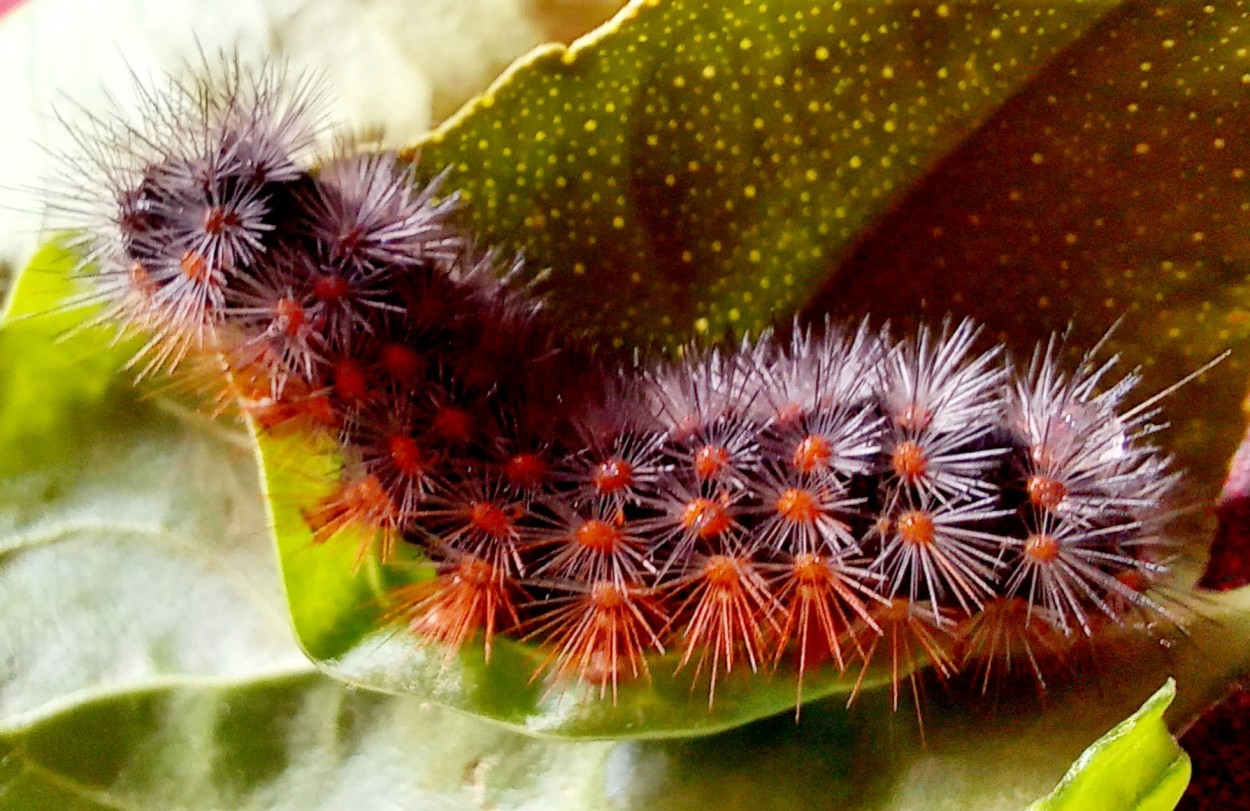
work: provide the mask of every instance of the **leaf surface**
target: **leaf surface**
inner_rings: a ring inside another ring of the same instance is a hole
[[[490,246],[525,252],[532,272],[551,269],[547,299],[569,324],[620,343],[679,343],[694,334],[761,328],[804,303],[869,224],[898,200],[921,175],[1116,3],[1108,2],[1010,3],[815,3],[805,0],[715,3],[635,0],[610,22],[568,48],[555,45],[536,50],[419,145],[420,165],[429,174],[449,168],[447,183],[467,200],[470,224]]]
[[[422,146],[424,171],[448,165],[486,239],[553,270],[541,289],[569,323],[623,343],[667,343],[765,324],[825,286],[810,314],[974,314],[1021,347],[1076,316],[1076,341],[1088,345],[1125,312],[1116,345],[1157,390],[1228,345],[1235,356],[1166,405],[1195,504],[1211,499],[1241,428],[1247,320],[1241,314],[1245,239],[1245,4],[823,4],[821,29],[798,3],[686,6],[675,4],[639,4],[574,50],[542,49]],[[554,701],[526,677],[534,661],[519,647],[500,655],[503,678],[474,663],[434,661],[378,623],[386,586],[422,576],[417,561],[347,579],[350,551],[306,545],[297,503],[325,481],[307,470],[330,461],[305,452],[303,471],[279,453],[267,459],[287,591],[302,646],[343,679],[415,696],[385,696],[342,686],[300,664],[277,610],[257,621],[275,595],[251,471],[220,430],[123,393],[117,355],[50,341],[63,327],[35,332],[14,316],[47,309],[65,290],[37,290],[34,271],[0,337],[2,443],[0,513],[3,603],[23,606],[0,634],[4,657],[0,796],[34,806],[167,808],[185,796],[152,773],[201,787],[202,807],[270,807],[289,795],[309,806],[359,785],[392,785],[396,804],[511,807],[782,808],[836,804],[862,808],[1022,808],[1055,785],[1067,764],[1172,674],[1178,683],[1173,725],[1192,717],[1248,666],[1250,599],[1244,590],[1199,603],[1192,636],[1166,648],[1112,642],[1091,651],[1080,681],[1054,687],[1040,703],[1025,696],[968,697],[929,686],[922,748],[911,716],[888,714],[884,691],[871,691],[851,713],[824,701],[807,706],[801,725],[780,716],[700,739],[610,742],[542,742],[421,702],[423,696],[476,708],[519,727],[568,734],[636,733],[602,705]],[[356,748],[314,739],[334,705],[384,731]],[[233,785],[208,763],[169,756],[187,738],[232,758],[262,760]],[[648,725],[664,713],[675,727],[713,730],[720,722],[686,713],[702,702],[659,687]],[[83,731],[117,727],[110,750],[83,754]],[[1182,537],[1198,548],[1211,527],[1199,509]],[[223,707],[232,707],[255,741],[221,723]],[[725,711],[741,721],[759,713],[749,700]],[[1095,787],[1115,770],[1090,759]],[[213,492],[172,492],[182,479]],[[204,537],[226,551],[205,556]],[[1159,783],[1163,808],[1175,783]]]
[[[1189,779],[1191,768],[1189,759],[1168,731],[1162,715],[1175,695],[1175,683],[1170,680],[1134,714],[1106,734],[1082,754],[1052,794],[1031,806],[1030,811],[1060,811],[1099,807],[1112,807],[1150,811],[1173,809],[1184,791]]]

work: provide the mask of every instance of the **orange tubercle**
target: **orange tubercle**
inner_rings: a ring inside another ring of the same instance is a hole
[[[713,479],[720,475],[728,466],[731,458],[728,449],[722,446],[706,445],[697,450],[694,456],[694,469],[697,476],[702,479]]]
[[[317,507],[305,513],[305,519],[313,533],[313,543],[324,543],[353,526],[366,531],[360,541],[355,564],[360,564],[377,539],[381,541],[379,558],[384,562],[388,562],[393,552],[400,515],[381,482],[374,476],[370,475],[340,486],[338,490],[320,502]]]
[[[929,513],[919,510],[910,510],[903,513],[896,522],[896,531],[900,539],[906,543],[920,546],[932,544],[935,538],[935,525],[933,519]]]
[[[912,482],[918,481],[926,475],[928,467],[928,460],[924,451],[916,441],[906,440],[898,444],[894,449],[891,456],[891,464],[894,471],[903,481]]]
[[[716,685],[722,673],[732,672],[735,662],[745,659],[752,672],[757,670],[764,643],[763,625],[775,626],[776,603],[763,579],[749,559],[725,555],[713,555],[706,559],[690,582],[693,587],[688,597],[675,614],[682,619],[683,652],[679,669],[695,661],[695,679],[706,669],[709,674],[709,708],[714,704]]]
[[[1067,496],[1067,488],[1063,483],[1053,478],[1041,475],[1034,475],[1029,477],[1026,487],[1031,503],[1040,508],[1050,511],[1056,510]]]
[[[1043,533],[1035,533],[1028,536],[1024,545],[1024,551],[1025,555],[1040,563],[1048,563],[1054,560],[1059,556],[1061,549],[1059,542],[1053,536]]]
[[[780,661],[787,652],[792,641],[797,641],[798,689],[801,698],[803,676],[810,665],[832,658],[841,672],[846,666],[843,639],[849,636],[852,643],[859,649],[859,640],[850,633],[856,619],[879,631],[864,600],[854,587],[833,571],[825,558],[817,554],[805,553],[795,556],[777,591],[777,599],[782,604],[780,630],[777,637],[776,660]]]
[[[209,234],[216,235],[231,227],[237,227],[242,223],[238,215],[220,206],[210,206],[205,210],[203,223],[205,232]]]
[[[606,495],[628,488],[634,481],[634,472],[632,466],[624,460],[619,458],[613,458],[597,465],[592,475],[592,482],[598,491]]]
[[[826,468],[831,460],[833,453],[828,441],[824,436],[817,434],[809,434],[799,442],[794,452],[792,460],[796,469],[803,473],[812,473]]]
[[[584,548],[602,554],[611,554],[617,551],[625,541],[625,535],[621,528],[604,520],[592,519],[585,522],[575,531],[574,536],[577,543]]]
[[[681,513],[681,523],[684,528],[701,538],[710,539],[725,533],[732,525],[732,519],[724,507],[710,498],[694,498],[686,504]]]
[[[200,254],[187,250],[180,259],[180,266],[183,273],[190,280],[197,283],[208,283],[211,279],[211,273],[206,259]]]
[[[486,661],[490,659],[492,644],[495,634],[519,624],[514,588],[498,569],[480,558],[466,556],[430,581],[400,589],[393,595],[398,606],[390,613],[392,618],[404,618],[415,635],[446,646],[449,660],[478,632],[482,633]]]
[[[551,670],[556,685],[573,678],[598,687],[601,699],[611,690],[614,704],[621,679],[648,678],[647,649],[664,652],[656,630],[665,624],[664,616],[652,601],[615,582],[603,581],[591,584],[586,592],[551,613],[536,631],[549,639],[550,655],[535,677],[545,670]]]
[[[296,337],[304,326],[307,319],[306,310],[296,301],[288,296],[279,299],[274,309],[275,321],[282,333],[289,337]]]
[[[814,523],[823,512],[818,502],[808,490],[799,488],[788,488],[778,497],[775,506],[778,513],[783,519],[796,523]]]

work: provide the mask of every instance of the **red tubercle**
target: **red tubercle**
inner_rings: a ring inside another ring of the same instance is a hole
[[[243,224],[243,219],[237,212],[226,206],[214,205],[204,208],[202,227],[205,233],[215,237],[220,237],[231,229],[240,228]]]
[[[543,485],[550,481],[552,470],[550,464],[543,454],[535,452],[524,452],[511,455],[503,463],[503,476],[510,485],[522,491],[536,491]]]
[[[303,432],[315,435],[333,435],[338,433],[340,426],[338,414],[326,393],[314,391],[302,380],[288,380],[279,394],[273,392],[272,369],[262,364],[254,364],[238,368],[231,368],[225,382],[225,386],[216,396],[217,406],[212,415],[219,416],[231,407],[237,407],[242,414],[252,419],[263,434],[286,435]],[[218,361],[213,365],[211,382],[216,383],[221,380],[220,365]]]
[[[415,479],[426,475],[430,472],[431,466],[426,454],[416,439],[404,433],[391,434],[387,439],[387,449],[391,460],[399,472],[404,476]]]
[[[464,408],[453,404],[445,404],[436,408],[430,422],[431,432],[442,441],[449,444],[462,445],[470,443],[481,429],[474,415]]]
[[[544,506],[553,514],[550,520],[530,532],[528,551],[534,554],[536,563],[533,573],[535,580],[557,580],[570,583],[609,581],[629,589],[640,589],[645,585],[652,570],[648,557],[647,539],[635,522],[628,521],[623,509],[608,500],[601,500],[573,508],[566,504],[548,503]]]
[[[331,303],[337,303],[348,299],[352,291],[350,283],[346,277],[337,273],[321,273],[313,276],[312,293],[321,301]]]
[[[418,383],[421,376],[425,369],[425,360],[417,350],[410,346],[401,343],[387,342],[382,347],[379,353],[379,363],[382,369],[391,380],[398,384],[414,385]]]
[[[600,494],[609,495],[618,493],[632,486],[635,482],[633,466],[626,460],[618,457],[614,457],[599,463],[594,467],[591,480],[594,487]]]
[[[358,406],[368,401],[373,393],[365,368],[357,358],[342,357],[332,361],[329,368],[333,394],[338,401],[348,407]]]
[[[492,539],[501,540],[515,537],[517,533],[516,519],[520,516],[516,508],[508,508],[489,501],[473,501],[467,506],[466,519],[471,530]]]
[[[468,556],[486,561],[503,576],[518,580],[524,573],[525,565],[521,554],[532,516],[529,504],[497,478],[485,479],[466,478],[456,484],[449,484],[432,491],[425,500],[417,516],[421,530],[433,538],[430,550],[437,559],[456,559]]]
[[[420,414],[410,403],[381,396],[350,412],[351,420],[336,436],[343,449],[347,466],[358,473],[347,475],[367,475],[379,480],[396,509],[401,529],[410,529],[431,493],[446,482],[449,460],[445,452],[428,441]]]
[[[323,394],[310,394],[305,397],[293,399],[297,415],[308,418],[314,426],[324,431],[337,431],[341,424],[337,413],[334,409],[329,397]]]

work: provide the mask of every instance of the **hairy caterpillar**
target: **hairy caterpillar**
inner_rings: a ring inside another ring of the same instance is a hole
[[[368,527],[374,540],[359,551],[387,559],[398,542],[415,544],[440,567],[436,578],[396,593],[394,612],[418,636],[454,650],[504,635],[532,642],[547,652],[543,674],[555,683],[587,682],[606,700],[623,680],[647,677],[653,653],[676,651],[678,666],[714,700],[717,681],[733,670],[767,671],[784,659],[801,675],[814,667],[856,668],[880,656],[895,662],[896,700],[901,658],[926,659],[944,676],[1021,654],[1041,680],[1046,657],[1113,626],[1177,623],[1179,609],[1157,595],[1169,576],[1164,520],[1177,477],[1165,452],[1151,442],[1158,396],[1128,407],[1135,374],[1112,380],[1112,360],[1062,368],[1060,339],[1039,347],[1023,365],[1000,348],[979,350],[976,325],[956,321],[900,338],[865,324],[688,351],[677,361],[637,361],[612,357],[547,323],[538,304],[508,283],[510,263],[477,246],[453,225],[454,197],[415,182],[411,168],[386,155],[340,152],[309,168],[318,121],[313,89],[285,96],[275,73],[253,79],[237,71],[151,96],[144,129],[106,120],[83,138],[84,156],[72,169],[99,182],[69,203],[85,226],[81,246],[103,318],[149,336],[133,362],[141,375],[184,367],[190,357],[219,357],[230,385],[262,427],[305,424],[334,437],[345,460],[338,488],[305,516],[318,541],[332,541],[345,527]]]

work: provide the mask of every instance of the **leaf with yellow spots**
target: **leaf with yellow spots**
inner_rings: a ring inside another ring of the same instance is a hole
[[[814,2],[807,0],[660,2],[634,1],[608,24],[571,46],[537,49],[418,146],[422,168],[430,174],[449,167],[448,185],[465,196],[472,225],[490,245],[524,251],[534,272],[550,267],[550,302],[570,324],[622,342],[685,341],[691,333],[762,328],[805,302],[864,231],[934,165],[1116,3],[1099,1],[1044,4]]]
[[[807,308],[813,314],[851,315],[869,311],[881,317],[906,320],[950,312],[977,317],[1012,345],[1027,346],[1050,331],[1073,325],[1073,344],[1090,347],[1122,316],[1109,346],[1143,367],[1146,389],[1161,389],[1227,348],[1234,352],[1218,369],[1166,404],[1174,428],[1168,443],[1191,472],[1193,496],[1213,500],[1244,427],[1240,405],[1250,364],[1250,156],[1244,135],[1250,128],[1250,4],[1231,3],[1126,3],[1100,20],[922,179],[892,211],[869,229]]]

